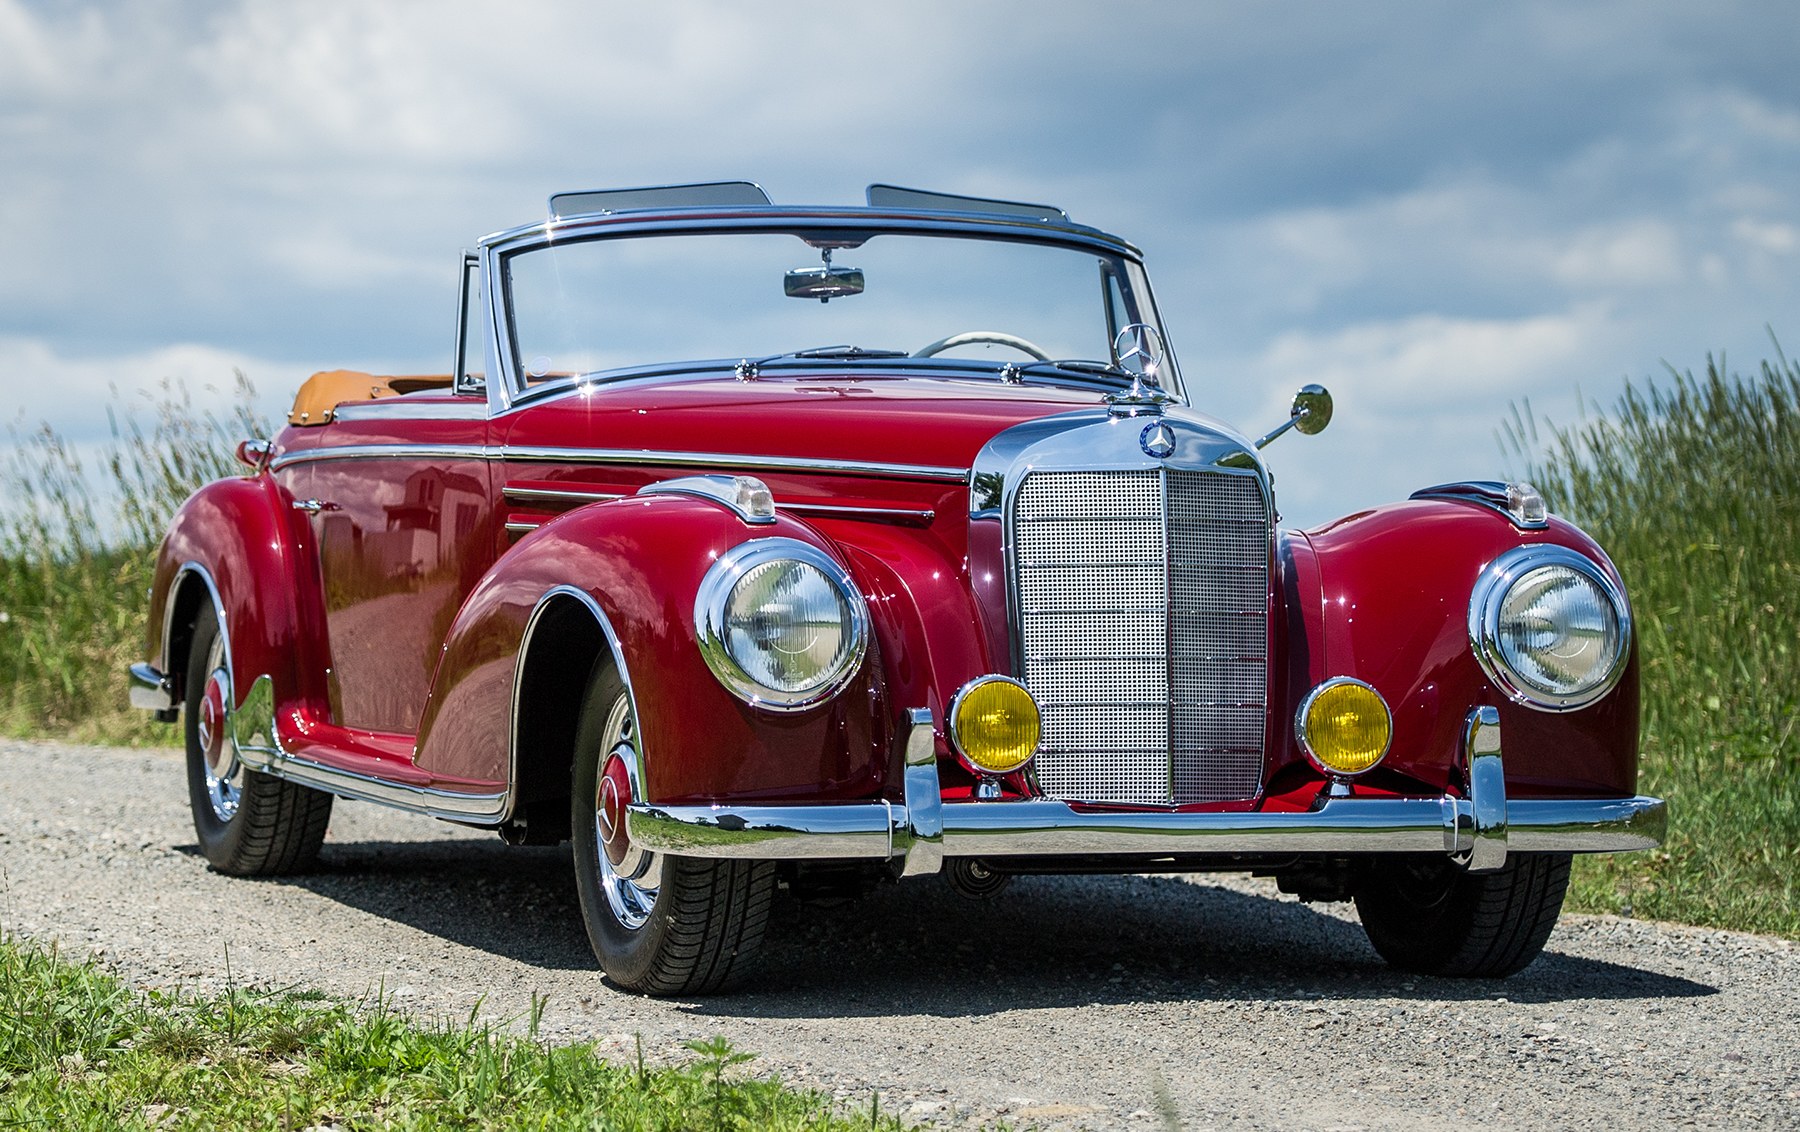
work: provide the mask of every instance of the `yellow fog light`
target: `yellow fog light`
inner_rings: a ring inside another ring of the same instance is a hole
[[[1041,737],[1041,718],[1036,703],[1022,684],[1004,676],[983,676],[967,683],[955,694],[950,707],[950,739],[954,748],[977,770],[993,774],[1009,773],[1024,765],[1036,751]]]
[[[1296,715],[1296,736],[1303,751],[1323,772],[1336,777],[1352,777],[1374,768],[1387,753],[1392,737],[1392,717],[1384,700],[1376,690],[1364,682],[1346,677],[1336,677],[1321,684],[1306,696]]]

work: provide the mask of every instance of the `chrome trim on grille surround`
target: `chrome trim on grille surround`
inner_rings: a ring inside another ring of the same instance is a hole
[[[971,522],[1001,521],[1000,562],[985,561],[982,540],[971,540],[971,573],[1004,577],[1012,635],[1012,672],[1023,680],[1045,713],[1045,739],[1032,771],[1044,793],[1079,800],[1162,804],[1255,797],[1260,791],[1266,726],[1269,566],[1273,552],[1273,506],[1263,471],[1248,440],[1212,419],[1171,405],[1161,418],[1173,440],[1167,457],[1152,457],[1139,444],[1143,423],[1092,409],[1033,421],[998,434],[977,456],[971,472]],[[1142,489],[1139,540],[1136,583],[1064,610],[1068,587],[1021,580],[1032,569],[1051,577],[1079,538],[1087,537],[1063,570],[1069,584],[1093,588],[1093,570],[1122,566],[1119,522],[1069,522],[1070,532],[1021,538],[1021,497],[1036,508],[1029,485],[1058,476],[1078,477],[1104,500],[1106,480]],[[1161,783],[1109,791],[1059,774],[1058,755],[1070,774],[1103,775],[1113,760],[1112,742],[1069,752],[1058,717],[1086,711],[1092,718],[1080,731],[1100,742],[1100,728],[1115,729],[1131,708],[1124,678],[1159,687],[1151,700],[1138,704],[1139,727],[1153,744],[1141,772],[1160,776]],[[1109,690],[1076,697],[1075,686],[1090,677],[1067,670],[1064,695],[1047,686],[1043,662],[1081,665],[1076,656],[1055,657],[1031,646],[1060,613],[1071,642],[1086,641],[1086,665],[1113,681]],[[1237,527],[1231,515],[1202,516],[1222,499],[1210,487],[1237,491],[1253,512],[1255,554],[1244,553],[1250,531],[1220,534],[1229,549],[1222,555],[1192,541]],[[1185,764],[1204,777],[1233,759],[1205,758],[1233,714],[1245,717],[1226,745],[1242,765],[1211,782],[1176,773]],[[1259,624],[1248,636],[1232,624],[1238,613],[1218,606],[1219,593],[1231,594]],[[1117,659],[1131,659],[1136,641],[1136,674],[1121,674]],[[1120,627],[1127,610],[1144,624]]]

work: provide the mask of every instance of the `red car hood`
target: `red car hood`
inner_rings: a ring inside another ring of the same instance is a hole
[[[709,453],[967,468],[982,445],[996,433],[1026,420],[1098,406],[1102,396],[1093,391],[933,377],[834,373],[766,376],[742,382],[728,377],[683,378],[628,387],[596,387],[590,392],[571,391],[513,414],[504,442],[514,448],[583,447],[654,452]]]

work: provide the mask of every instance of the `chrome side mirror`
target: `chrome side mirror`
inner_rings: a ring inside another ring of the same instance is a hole
[[[1296,429],[1304,435],[1316,435],[1324,430],[1331,421],[1333,413],[1333,399],[1325,387],[1315,384],[1306,384],[1295,395],[1288,420],[1255,442],[1255,447],[1260,450],[1290,429]]]

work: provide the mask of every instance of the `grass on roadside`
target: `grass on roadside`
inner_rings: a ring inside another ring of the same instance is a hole
[[[406,1019],[378,1003],[360,1011],[315,995],[237,989],[218,997],[137,993],[90,963],[77,965],[0,935],[0,1128],[111,1129],[308,1128],[476,1129],[597,1128],[628,1130],[811,1129],[826,1132],[904,1128],[900,1121],[875,1109],[855,1117],[832,1111],[826,1098],[732,1070],[748,1058],[721,1039],[689,1044],[697,1059],[676,1067],[621,1066],[602,1060],[591,1043],[556,1046],[525,1036],[504,1034],[484,1025],[427,1025]]]
[[[242,469],[233,458],[238,440],[270,434],[252,408],[255,390],[240,372],[222,411],[198,410],[186,387],[169,383],[142,407],[106,408],[112,435],[99,454],[97,475],[68,441],[46,425],[12,438],[15,446],[0,459],[0,734],[149,745],[170,743],[173,731],[126,705],[124,671],[143,656],[145,611],[156,551],[171,516],[195,487]]]
[[[1800,937],[1800,601],[1800,367],[1779,354],[1754,378],[1727,377],[1722,364],[1709,364],[1705,378],[1671,371],[1671,382],[1628,386],[1613,410],[1540,437],[1535,420],[1519,416],[1506,430],[1513,449],[1530,457],[1529,476],[1556,510],[1592,533],[1614,558],[1631,596],[1642,665],[1643,723],[1640,791],[1670,800],[1670,839],[1657,851],[1578,858],[1570,900],[1571,908]]]

